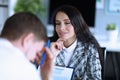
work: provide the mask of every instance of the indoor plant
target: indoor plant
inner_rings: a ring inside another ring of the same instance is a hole
[[[42,16],[43,18],[45,15],[45,8],[42,2],[42,0],[17,0],[16,4],[14,8],[15,13],[18,12],[24,11],[28,11],[33,13],[37,15],[38,17]]]
[[[107,24],[106,30],[109,31],[114,30],[118,29],[117,28],[115,23],[109,23],[111,24]]]
[[[108,23],[106,29],[108,34],[108,38],[110,42],[116,42],[117,40],[118,35],[118,31],[117,27],[115,23],[110,23],[109,25]]]

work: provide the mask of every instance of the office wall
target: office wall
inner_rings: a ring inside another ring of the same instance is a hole
[[[95,23],[95,27],[92,29],[90,30],[94,33],[92,34],[98,35],[102,35],[102,39],[104,36],[106,39],[107,34],[105,29],[107,24],[110,23],[116,23],[119,29],[119,33],[120,31],[120,15],[116,15],[106,14],[105,9],[105,3],[104,5],[101,9],[97,8],[96,8]],[[0,10],[0,17],[1,17],[0,21],[4,21],[8,16],[8,15],[12,15],[13,13],[13,8],[14,4],[12,4],[16,2],[16,0],[9,0],[9,9],[4,9]],[[49,35],[49,32],[51,36],[53,28],[52,25],[48,25],[47,23],[48,15],[49,15],[48,10],[49,4],[49,0],[42,0],[44,1],[44,5],[46,9],[47,14],[45,18],[43,19],[42,19],[46,26],[46,28],[48,32]],[[2,28],[1,24],[2,22],[0,24],[0,28]],[[104,0],[100,0],[104,2],[106,1]]]
[[[3,0],[0,0],[0,33],[2,29],[2,27],[3,25],[8,16],[8,8],[7,1]]]
[[[94,34],[98,35],[102,35],[103,37],[107,37],[106,26],[108,23],[116,23],[116,25],[117,25],[119,29],[119,34],[120,32],[120,15],[108,14],[106,13],[105,9],[96,9],[96,18],[95,22],[96,20],[95,25]],[[118,35],[119,36],[120,38],[120,35]]]

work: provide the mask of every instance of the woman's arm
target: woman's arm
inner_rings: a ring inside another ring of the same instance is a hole
[[[93,80],[101,80],[101,66],[99,56],[99,52],[98,54],[97,48],[96,50],[94,46],[92,46],[90,47],[88,52],[89,52],[87,61],[87,65],[86,69],[87,67],[86,72],[86,76],[87,74],[86,78]]]

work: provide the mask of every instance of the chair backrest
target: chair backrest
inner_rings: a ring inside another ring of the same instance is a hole
[[[106,48],[105,47],[101,47],[100,51],[102,52],[99,54],[99,55],[102,68],[102,72],[101,70],[102,74],[102,80],[104,80],[104,67],[106,60]]]

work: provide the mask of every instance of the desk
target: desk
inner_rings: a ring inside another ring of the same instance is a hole
[[[106,40],[107,41],[103,40],[105,41],[100,40],[102,41],[98,41],[101,47],[106,47],[106,50],[112,52],[120,52],[120,42],[117,42],[119,41],[112,43],[114,42],[110,42]]]
[[[107,39],[108,38],[102,35],[100,36],[95,36],[101,47],[106,47],[106,49],[107,53],[104,55],[105,57],[104,72],[104,77],[105,79],[103,80],[120,80],[120,74],[119,76],[120,72],[120,68],[119,70],[120,65],[119,67],[120,63],[120,57],[119,59],[120,55],[120,40],[118,39],[119,40],[115,42],[111,42]]]
[[[102,35],[95,35],[95,37],[99,43],[101,47],[106,47],[106,50],[112,52],[120,52],[120,40],[118,38],[118,41],[114,42],[110,42],[107,38],[106,36]],[[113,38],[114,38],[114,37],[113,36]]]

